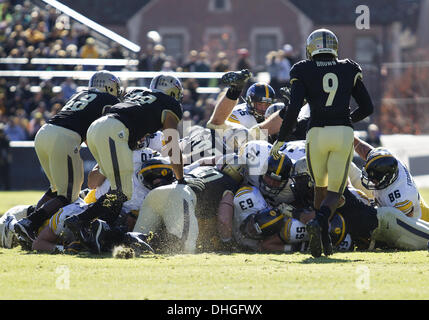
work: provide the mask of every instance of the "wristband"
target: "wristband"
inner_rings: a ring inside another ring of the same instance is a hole
[[[233,88],[229,88],[226,93],[226,97],[231,100],[236,100],[240,97],[242,89]]]

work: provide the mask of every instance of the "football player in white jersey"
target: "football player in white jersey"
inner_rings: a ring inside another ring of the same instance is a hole
[[[249,129],[265,120],[265,113],[269,106],[274,103],[275,96],[275,92],[273,88],[269,85],[265,83],[261,82],[257,82],[249,87],[246,94],[245,102],[237,105],[233,109],[227,121],[242,125]]]
[[[305,228],[305,224],[296,219],[287,217],[277,209],[271,207],[266,201],[258,188],[251,186],[244,186],[237,191],[234,197],[234,209],[233,232],[235,241],[237,242],[241,249],[259,252],[270,251],[276,251],[291,252],[297,249],[293,245],[308,240]],[[282,228],[287,231],[282,232],[286,236],[281,239],[277,237],[268,238],[278,233]]]
[[[355,150],[361,158],[366,161],[361,173],[361,181],[364,188],[371,191],[376,202],[380,206],[397,208],[407,216],[414,219],[420,219],[425,221],[429,221],[429,208],[420,195],[416,185],[407,167],[388,150],[384,148],[374,148],[355,136],[354,142]]]
[[[257,187],[261,190],[263,195],[270,204],[276,206],[282,203],[292,203],[295,199],[294,195],[290,187],[289,175],[296,160],[289,157],[289,154],[295,158],[299,158],[302,152],[299,143],[291,142],[290,149],[285,144],[285,149],[281,152],[282,156],[280,160],[275,160],[270,156],[270,152],[272,145],[265,141],[259,140],[254,140],[248,142],[243,148],[240,153],[240,163],[245,163],[247,168],[247,176],[244,182]],[[271,177],[278,178],[276,182],[272,181]]]
[[[339,225],[344,225],[344,227],[337,230],[333,229],[331,235],[334,244],[339,246],[338,249],[343,250],[350,250],[352,242],[361,243],[357,246],[366,249],[378,246],[409,250],[419,250],[426,249],[429,238],[429,223],[423,220],[408,217],[399,210],[391,206],[374,206],[365,193],[348,185],[345,190],[341,198],[336,213],[340,216]],[[309,175],[305,158],[296,162],[291,177],[292,183],[291,187],[297,198],[301,198],[301,202],[311,207],[313,203],[314,183]],[[314,217],[315,211],[306,209],[302,211],[297,210],[292,212],[292,217],[296,218],[305,223]],[[332,226],[334,219],[331,219]],[[285,213],[291,212],[286,210]]]
[[[245,144],[249,139],[249,133],[247,129],[243,127],[241,128],[213,129],[206,128],[196,125],[191,127],[190,127],[186,135],[181,139],[179,143],[182,153],[185,165],[188,165],[200,160],[200,159],[214,156],[217,160],[226,155],[232,153],[237,153],[241,146]]]

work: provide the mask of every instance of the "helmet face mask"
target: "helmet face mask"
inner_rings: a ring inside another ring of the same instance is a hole
[[[110,72],[106,70],[102,70],[97,72],[90,78],[88,86],[89,89],[93,88],[98,90],[102,92],[108,93],[118,98],[122,98],[121,84],[120,80],[114,75]]]
[[[366,164],[362,170],[362,174],[361,179],[362,185],[369,190],[380,190],[384,189],[390,185],[395,182],[399,174],[398,161],[386,149],[380,148],[376,148],[371,151],[368,155]]]
[[[173,76],[165,75],[161,74],[153,78],[150,84],[150,90],[154,92],[161,92],[167,95],[172,97],[178,101],[181,102],[183,98],[183,87],[179,79]]]
[[[306,51],[307,59],[312,60],[315,55],[320,54],[327,53],[333,55],[334,57],[338,57],[338,40],[335,34],[331,31],[327,29],[317,29],[310,34],[307,39],[306,44]]]
[[[240,231],[247,237],[251,239],[257,240],[261,240],[267,237],[274,235],[280,231],[284,222],[284,215],[277,210],[269,207],[261,210],[256,213],[251,214],[241,223],[240,227]]]
[[[288,156],[282,153],[280,160],[275,160],[271,155],[268,160],[268,165],[267,172],[259,177],[260,186],[260,190],[263,195],[272,197],[278,195],[284,188],[288,182],[292,166],[292,162]]]
[[[265,120],[265,113],[268,108],[274,101],[275,96],[275,92],[273,88],[267,84],[259,82],[254,84],[250,86],[246,93],[246,101],[249,113],[254,116],[258,123]]]
[[[174,182],[175,178],[172,166],[165,161],[160,159],[153,159],[145,162],[142,166],[141,170],[137,174],[139,180],[144,186],[150,190],[154,189],[161,186],[170,184]]]

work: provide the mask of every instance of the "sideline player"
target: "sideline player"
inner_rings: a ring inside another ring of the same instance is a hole
[[[46,175],[50,183],[50,188],[39,201],[34,212],[14,225],[15,232],[30,242],[34,241],[35,233],[45,220],[49,219],[58,209],[77,200],[84,178],[83,161],[80,155],[80,144],[87,141],[87,130],[93,121],[101,117],[107,106],[115,105],[119,100],[121,93],[119,79],[110,72],[103,70],[95,73],[89,81],[88,89],[73,95],[59,112],[48,121],[38,132],[35,138],[35,150]]]
[[[278,139],[271,151],[275,157],[279,157],[278,151],[284,143],[286,137],[291,133],[305,98],[310,106],[310,117],[309,130],[306,137],[307,160],[311,175],[316,184],[314,206],[317,211],[316,218],[309,222],[307,226],[310,237],[310,252],[315,257],[319,257],[322,253],[322,248],[325,255],[332,255],[332,245],[328,230],[328,220],[334,213],[341,195],[346,185],[350,163],[353,155],[353,128],[352,124],[365,118],[373,112],[373,105],[370,97],[362,81],[362,68],[350,59],[338,60],[338,40],[334,33],[326,29],[319,29],[312,32],[307,39],[306,49],[307,53],[307,59],[296,63],[291,70],[291,100],[281,127]],[[352,95],[360,106],[350,114],[349,102]]]
[[[149,90],[136,89],[126,95],[123,102],[112,106],[107,114],[92,123],[88,130],[88,146],[95,159],[100,167],[102,174],[106,176],[111,185],[110,191],[101,197],[87,210],[80,214],[66,219],[65,224],[77,234],[82,226],[97,217],[102,213],[106,215],[112,215],[113,220],[119,213],[123,203],[132,197],[133,189],[132,181],[133,169],[133,150],[138,147],[138,142],[148,134],[152,134],[162,129],[167,142],[167,147],[171,147],[168,153],[171,159],[172,167],[176,177],[180,183],[185,183],[183,176],[183,163],[182,154],[178,145],[178,137],[177,126],[182,117],[182,110],[181,101],[183,94],[183,88],[181,82],[175,77],[161,74],[152,79]]]

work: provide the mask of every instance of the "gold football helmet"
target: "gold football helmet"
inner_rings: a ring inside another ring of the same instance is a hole
[[[161,74],[153,78],[150,84],[150,90],[156,92],[156,91],[161,92],[174,98],[181,103],[183,96],[183,87],[179,79],[173,76]]]
[[[306,51],[307,59],[312,60],[313,55],[324,53],[332,54],[333,56],[338,57],[338,40],[335,34],[331,31],[327,29],[317,29],[310,34],[307,39],[306,44]]]
[[[121,92],[120,88],[121,84],[120,80],[114,75],[110,72],[106,70],[101,70],[92,75],[89,81],[89,86],[88,84],[89,89],[94,88],[99,90],[99,91],[108,93],[114,96],[119,98],[121,96]]]

